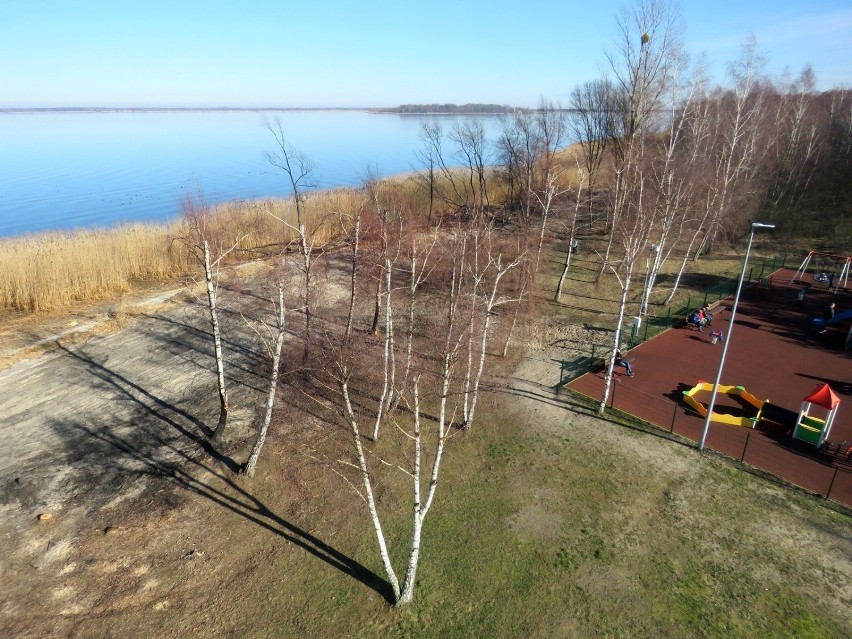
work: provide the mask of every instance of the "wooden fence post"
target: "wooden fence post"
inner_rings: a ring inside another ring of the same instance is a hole
[[[828,499],[830,495],[837,476],[839,469],[839,467],[835,467],[835,470],[831,481],[827,492],[824,499]]]
[[[751,434],[753,429],[749,429],[747,435],[747,437],[740,460],[741,464],[744,460],[750,439]]]

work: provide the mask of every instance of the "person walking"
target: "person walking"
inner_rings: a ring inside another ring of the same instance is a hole
[[[824,328],[820,331],[821,335],[827,332],[828,324],[834,319],[835,313],[835,302],[831,302],[825,310],[823,318],[824,320]]]

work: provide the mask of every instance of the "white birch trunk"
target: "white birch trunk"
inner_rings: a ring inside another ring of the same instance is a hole
[[[571,218],[568,246],[562,272],[558,284],[555,295],[554,301],[560,302],[561,300],[564,284],[570,267],[572,254],[575,238],[576,223],[581,201],[581,196],[584,184],[582,171],[578,169],[580,173],[581,179],[577,192],[577,197],[575,203],[574,211]],[[591,203],[591,193],[589,193],[589,200]]]
[[[474,329],[477,300],[483,277],[483,273],[480,272],[479,259],[479,239],[478,234],[474,238],[474,273],[472,285],[468,331],[467,358],[467,363],[464,383],[463,388],[463,407],[462,411],[463,419],[463,423],[468,423],[470,414],[471,387],[473,371],[473,348],[475,333]]]
[[[365,455],[358,426],[349,396],[348,383],[344,372],[344,376],[340,383],[341,390],[358,460],[358,465],[364,490],[364,496],[376,536],[382,563],[393,592],[395,602],[399,601],[401,593],[399,582],[391,561],[374,497]]]
[[[604,383],[604,389],[598,409],[599,414],[604,415],[612,384],[616,352],[620,347],[620,340],[628,297],[630,282],[632,274],[632,263],[629,263],[627,272],[622,283],[622,293],[614,338],[613,349],[610,355],[606,371]]]
[[[419,281],[417,273],[417,249],[416,239],[412,241],[411,260],[411,278],[409,286],[408,327],[408,331],[406,343],[406,360],[404,374],[402,384],[402,388],[407,387],[410,378],[413,355],[413,347],[415,312],[415,296]],[[391,391],[396,394],[393,402],[393,407],[397,406],[402,397],[402,392],[397,392],[393,386]]]
[[[229,407],[224,372],[224,366],[221,342],[221,336],[217,310],[217,287],[214,283],[214,276],[211,261],[209,242],[204,238],[203,243],[203,254],[208,305],[214,341],[214,350],[217,373],[217,379],[220,404],[220,414],[217,426],[211,438],[215,441],[220,440],[226,427]]]
[[[248,460],[242,473],[253,478],[261,450],[265,442],[272,417],[279,375],[280,358],[285,334],[285,321],[284,288],[283,281],[278,282],[278,305],[277,332],[274,347],[269,389],[268,390],[264,420],[258,437],[254,445]]]
[[[470,392],[471,396],[470,408],[463,426],[464,430],[469,430],[473,423],[478,396],[479,389],[487,351],[487,343],[493,310],[498,305],[497,298],[500,282],[504,275],[518,264],[520,257],[505,267],[501,267],[501,261],[499,255],[495,265],[497,270],[491,291],[485,306],[479,355],[479,360],[475,378]]]
[[[383,385],[377,408],[377,413],[372,436],[373,441],[377,440],[379,431],[385,412],[385,404],[388,393],[390,365],[390,350],[392,342],[391,272],[389,260],[387,261],[385,272],[386,278],[385,304],[386,308],[385,313],[385,334],[383,360]]]
[[[386,265],[388,274],[387,313],[386,321],[387,329],[387,339],[389,347],[389,375],[388,388],[385,401],[385,412],[389,412],[393,404],[394,394],[396,386],[396,360],[395,327],[391,304],[392,300],[391,289],[392,284],[390,259],[388,259]]]
[[[415,447],[414,480],[414,496],[412,514],[412,529],[407,566],[402,588],[397,606],[408,604],[412,601],[421,548],[421,540],[423,524],[433,502],[437,487],[440,467],[445,446],[447,431],[447,425],[443,418],[438,423],[438,439],[425,503],[421,503],[420,479],[421,475],[421,438],[419,393],[417,379],[414,383]],[[442,390],[444,396],[447,390]],[[449,380],[448,376],[444,379]]]
[[[359,210],[355,220],[353,244],[352,245],[352,263],[350,295],[350,301],[346,327],[344,335],[344,348],[348,347],[348,342],[352,332],[357,289],[357,272],[359,253],[361,215]]]
[[[422,450],[418,384],[415,379],[413,388],[414,400],[414,457],[412,479],[413,492],[412,515],[412,526],[407,565],[400,596],[397,606],[409,603],[412,599],[420,553],[420,546],[423,521],[423,514],[421,510],[420,489],[421,458]]]
[[[305,336],[303,356],[303,365],[307,364],[309,360],[312,336],[311,329],[312,312],[311,307],[311,289],[312,245],[308,241],[304,225],[300,225],[299,230],[299,234],[300,238],[299,243],[303,259],[304,277],[304,285],[305,289],[304,296],[305,328]]]

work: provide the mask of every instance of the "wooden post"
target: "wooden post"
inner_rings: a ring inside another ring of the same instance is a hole
[[[752,431],[753,430],[749,429],[747,434],[747,438],[744,447],[740,460],[741,464],[744,460],[750,439],[750,436]]]
[[[839,469],[839,467],[835,467],[835,470],[831,481],[827,492],[824,499],[828,499],[830,495],[838,473]]]

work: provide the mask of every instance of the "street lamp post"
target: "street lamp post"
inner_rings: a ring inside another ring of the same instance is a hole
[[[727,351],[731,341],[735,318],[739,300],[745,276],[746,270],[755,230],[763,228],[768,229],[776,228],[774,224],[767,224],[755,222],[751,224],[751,231],[735,296],[731,312],[729,323],[728,333],[726,337],[723,341],[723,347],[713,388],[705,419],[702,435],[698,447],[700,451],[704,450],[705,444],[708,434],[718,389],[723,371]]]

